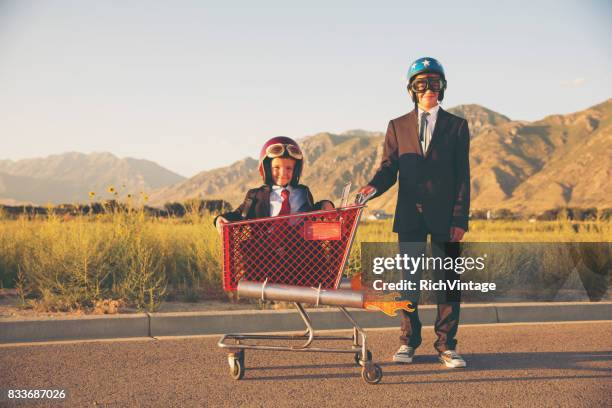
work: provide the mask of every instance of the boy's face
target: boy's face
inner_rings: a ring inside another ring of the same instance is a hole
[[[418,101],[419,105],[423,108],[427,110],[435,107],[438,103],[439,92],[435,92],[428,88],[424,93],[417,93]],[[440,75],[431,73],[428,73],[417,75],[414,81],[422,80],[428,78],[440,79]]]
[[[272,180],[275,185],[284,186],[288,185],[292,178],[296,162],[293,158],[275,158],[271,160],[271,166]]]

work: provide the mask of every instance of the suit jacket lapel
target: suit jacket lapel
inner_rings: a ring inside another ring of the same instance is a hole
[[[260,189],[260,193],[258,195],[258,201],[257,205],[258,209],[256,212],[256,217],[270,217],[270,195],[271,191],[270,186],[266,185]]]
[[[408,116],[409,124],[408,128],[409,132],[409,140],[415,141],[421,155],[423,156],[422,146],[419,139],[419,131],[418,126],[417,111],[413,109]]]
[[[425,155],[426,158],[428,156],[437,140],[440,139],[445,132],[445,130],[449,122],[449,114],[440,107],[438,111],[438,114],[433,134]]]

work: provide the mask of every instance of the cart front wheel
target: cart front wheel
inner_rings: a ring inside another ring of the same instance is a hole
[[[242,350],[241,352],[233,354],[228,355],[228,360],[230,368],[230,374],[233,379],[237,380],[241,380],[244,376],[245,372],[244,353]]]
[[[366,363],[372,360],[372,354],[370,350],[367,350],[366,356],[366,360],[364,361],[362,361],[361,355],[363,354],[360,352],[356,352],[354,355],[354,360],[356,364],[363,367],[365,364]]]
[[[367,363],[362,369],[362,377],[366,383],[371,384],[377,384],[382,380],[383,374],[381,367],[379,365],[372,363]]]

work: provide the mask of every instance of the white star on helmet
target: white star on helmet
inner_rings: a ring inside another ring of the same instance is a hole
[[[424,59],[423,64],[425,67],[429,67],[430,63],[430,62],[429,60],[425,60]]]

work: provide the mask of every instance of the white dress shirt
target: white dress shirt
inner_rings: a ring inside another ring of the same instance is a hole
[[[275,185],[273,185],[270,194],[270,216],[277,216],[281,209],[283,200],[281,193],[283,189],[287,189],[290,193],[289,197],[289,201],[291,209],[291,214],[299,212],[306,203],[306,197],[304,189],[296,189],[290,185],[286,187]]]
[[[439,104],[427,111],[429,115],[427,119],[427,127],[425,131],[424,140],[421,144],[424,156],[425,155],[430,145],[436,122],[439,109]],[[426,111],[419,107],[418,110],[418,128],[417,128],[420,134],[421,119],[421,114]]]

